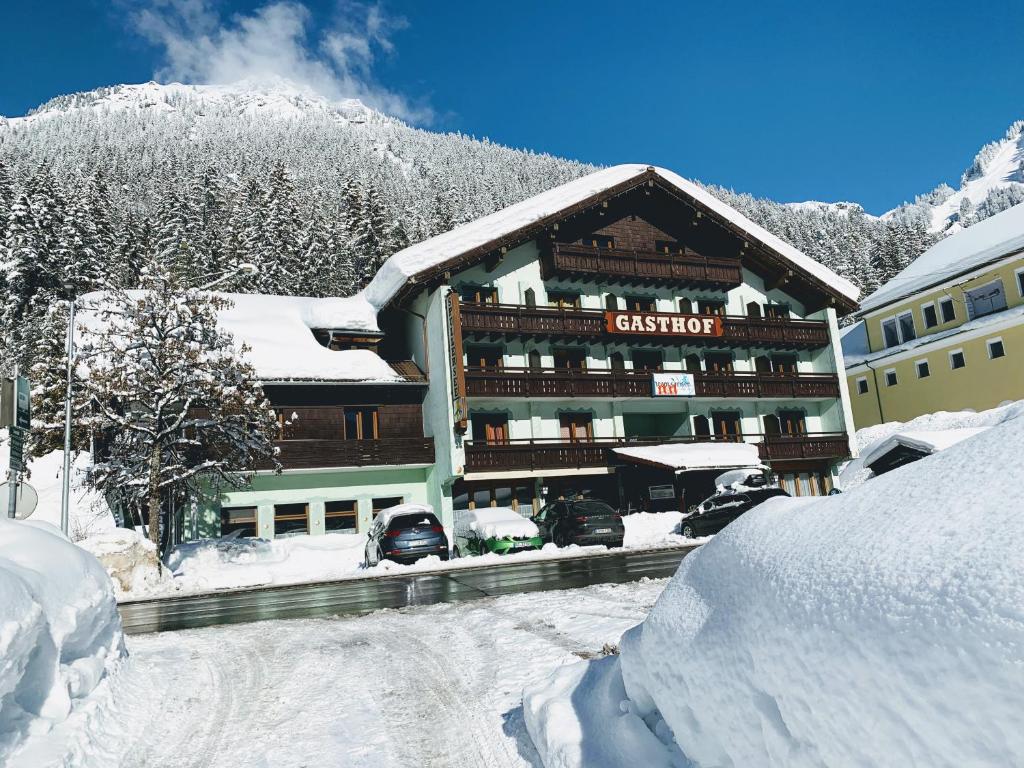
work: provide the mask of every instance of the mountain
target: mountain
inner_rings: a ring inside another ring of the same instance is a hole
[[[909,207],[915,206],[924,210],[930,218],[929,230],[935,233],[950,234],[1012,206],[1024,202],[1024,121],[1016,121],[1009,127],[1003,138],[989,143],[981,148],[971,165],[962,175],[959,190],[943,184],[931,192],[917,198],[912,206],[903,206],[885,214],[883,218],[899,215]]]

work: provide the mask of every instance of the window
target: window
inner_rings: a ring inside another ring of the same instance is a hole
[[[866,377],[858,377],[856,380],[856,386],[858,394],[863,395],[869,393],[869,388],[868,381]]]
[[[509,433],[508,416],[504,414],[471,414],[470,418],[472,423],[472,435],[474,442],[483,442],[489,445],[500,444],[507,444],[509,440]]]
[[[899,346],[899,337],[895,318],[891,318],[886,320],[882,321],[883,342],[885,347]]]
[[[915,361],[915,367],[918,379],[926,378],[930,376],[930,370],[928,361],[926,359],[922,360]]]
[[[390,508],[404,503],[404,497],[400,496],[388,497],[372,498],[372,513],[375,518],[380,512]]]
[[[639,349],[630,351],[634,370],[647,371],[660,371],[663,366],[663,354],[661,350],[642,350]]]
[[[726,412],[721,412],[711,411],[711,418],[714,428],[715,435],[729,440],[738,442],[742,436],[740,417],[738,413],[730,411]]]
[[[357,505],[355,500],[345,500],[341,501],[329,501],[325,503],[325,519],[324,526],[326,532],[355,532],[357,525]]]
[[[536,294],[533,288],[527,288],[524,293],[524,302],[527,307],[536,307]]]
[[[686,354],[684,359],[686,371],[692,373],[699,373],[701,370],[701,366],[700,357],[696,354]]]
[[[691,300],[687,298],[679,298],[679,312],[685,314],[691,314],[693,311],[693,305]]]
[[[577,308],[581,308],[581,299],[580,294],[567,291],[548,291],[548,302],[549,306],[565,309]]]
[[[764,304],[764,315],[766,318],[779,319],[785,319],[789,317],[790,311],[790,304]]]
[[[257,537],[257,507],[252,507],[221,508],[221,537],[237,531],[241,537]]]
[[[624,358],[622,352],[612,352],[609,357],[610,367],[612,371],[624,371],[625,369]]]
[[[797,373],[797,356],[794,354],[784,355],[781,354],[772,356],[772,366],[774,371],[778,373]]]
[[[379,426],[378,409],[374,407],[344,407],[344,429],[343,440],[376,440],[379,436]]]
[[[614,238],[607,235],[592,234],[583,237],[580,242],[584,245],[605,249],[610,249],[614,248]]]
[[[626,309],[630,311],[647,312],[653,312],[656,308],[656,303],[654,298],[648,297],[638,297],[634,296],[625,298]]]
[[[679,254],[683,253],[684,249],[682,244],[676,241],[655,240],[655,249],[660,252],[666,253]]]
[[[916,338],[913,315],[911,312],[905,312],[896,317],[899,328],[901,342],[905,343]]]
[[[747,303],[746,307],[747,315],[748,317],[759,318],[762,316],[761,306],[757,301],[752,301]]]
[[[495,346],[473,345],[467,345],[466,349],[467,365],[471,367],[494,368],[503,368],[503,351],[501,347]]]
[[[572,442],[580,442],[589,441],[593,438],[592,423],[592,414],[570,413],[564,413],[559,415],[561,439]]]
[[[697,436],[706,437],[711,436],[710,423],[707,417],[702,415],[694,416],[694,434]]]
[[[759,355],[754,358],[754,367],[756,372],[763,373],[772,373],[772,362],[771,358],[765,355]]]
[[[954,301],[950,296],[939,300],[939,308],[943,324],[953,322],[956,318]]]
[[[803,411],[793,410],[781,410],[778,414],[780,427],[783,434],[794,436],[799,435],[803,435],[807,433],[805,415]]]
[[[1018,293],[1024,299],[1024,268],[1020,268],[1015,271]]]
[[[539,350],[533,349],[528,354],[528,364],[529,368],[534,370],[542,368],[542,357]]]
[[[922,315],[925,329],[930,329],[936,327],[938,324],[938,318],[935,305],[934,303],[930,303],[922,305]]]
[[[698,301],[698,314],[712,314],[724,316],[726,306],[724,301],[718,300],[708,300],[702,299]]]
[[[706,371],[723,373],[733,371],[733,362],[731,353],[717,352],[709,352],[705,354]]]
[[[608,310],[614,311],[618,310],[618,301],[617,297],[613,294],[607,294],[605,297],[605,308]]]
[[[966,362],[964,353],[962,349],[949,351],[950,368],[954,370],[960,369],[966,367]]]
[[[463,302],[472,303],[479,303],[494,304],[498,303],[497,289],[493,287],[473,286],[463,286],[458,289],[460,298]]]
[[[882,322],[882,327],[884,343],[885,347],[892,347],[907,342],[916,338],[913,316],[912,312],[905,312],[895,317],[888,318]]]
[[[309,532],[308,517],[308,505],[304,503],[274,505],[274,530],[275,536],[304,534]]]
[[[988,339],[987,342],[988,354],[990,359],[997,359],[1005,356],[1005,351],[1002,338]]]
[[[887,369],[884,373],[884,377],[887,388],[888,387],[896,386],[898,383],[897,375],[895,369]]]
[[[586,359],[586,350],[582,348],[554,348],[553,353],[554,368],[564,369],[586,370],[587,366]]]
[[[964,292],[965,299],[968,311],[968,319],[983,316],[1007,309],[1007,302],[1002,281],[997,279],[982,286]]]

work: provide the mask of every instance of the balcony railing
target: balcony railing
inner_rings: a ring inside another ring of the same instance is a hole
[[[375,440],[336,440],[318,439],[282,440],[275,443],[279,450],[278,459],[284,469],[298,469],[423,464],[432,464],[435,458],[433,437],[411,437],[407,438],[386,438]]]
[[[617,447],[683,442],[689,443],[719,441],[728,438],[697,436],[680,437],[604,438],[576,442],[543,439],[513,440],[497,443],[470,441],[465,442],[466,472],[531,471],[607,467],[611,460],[611,449]],[[746,435],[739,439],[757,444],[761,460],[768,461],[837,459],[849,455],[848,436],[844,433],[813,433],[801,435]]]
[[[652,397],[652,372],[631,370],[618,371],[589,369],[497,367],[467,367],[465,372],[467,395],[480,397]],[[826,398],[839,396],[839,383],[836,374],[824,373],[703,372],[694,372],[696,397],[777,398]]]
[[[460,310],[463,333],[499,335],[573,338],[589,338],[612,337],[607,331],[604,312],[596,309],[567,309],[504,304],[461,303]],[[760,346],[780,348],[817,348],[830,344],[828,325],[824,321],[738,316],[723,316],[722,321],[723,335],[719,337],[691,337],[667,336],[661,337],[674,343],[701,344],[735,346]],[[658,337],[646,336],[647,341]]]
[[[707,258],[689,250],[680,254],[618,248],[602,248],[594,246],[566,243],[553,243],[551,257],[551,268],[554,272],[577,275],[599,275],[612,277],[635,283],[667,283],[708,287],[734,287],[742,284],[742,270],[738,260]]]

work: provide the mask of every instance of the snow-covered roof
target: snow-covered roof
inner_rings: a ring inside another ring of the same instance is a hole
[[[474,532],[482,538],[530,538],[538,535],[539,531],[535,523],[512,509],[503,507],[484,507],[471,510],[461,510],[456,512],[456,528]]]
[[[694,183],[668,170],[639,164],[624,164],[603,169],[549,190],[526,200],[413,245],[392,255],[383,265],[364,292],[369,303],[379,310],[387,305],[409,281],[421,273],[468,252],[511,234],[620,185],[642,176],[650,171],[681,192],[732,223],[791,263],[793,267],[808,273],[851,301],[856,301],[860,289],[747,218]]]
[[[645,446],[614,448],[614,453],[623,458],[658,465],[676,471],[741,467],[758,467],[761,463],[757,446],[749,443],[673,443]]]
[[[969,427],[940,430],[906,430],[895,433],[874,443],[861,454],[862,466],[869,467],[886,454],[898,447],[909,448],[929,455],[938,452],[985,431],[991,427]]]
[[[942,240],[930,248],[876,291],[862,301],[859,314],[863,314],[912,295],[922,290],[1024,249],[1024,204],[1020,204],[988,218]]]

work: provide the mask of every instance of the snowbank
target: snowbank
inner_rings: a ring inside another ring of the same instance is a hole
[[[938,437],[935,433],[969,429],[981,429],[997,425],[1024,413],[1024,400],[1001,404],[995,408],[979,412],[968,410],[951,412],[943,411],[922,415],[908,422],[887,422],[858,430],[854,437],[860,457],[850,461],[843,468],[839,478],[839,488],[847,491],[875,476],[866,467],[866,457],[870,457],[882,442],[900,433],[932,433],[930,439],[933,445],[947,447],[951,438]]]
[[[66,720],[73,709],[88,698],[115,663],[125,654],[119,618],[110,580],[94,557],[79,549],[48,524],[0,519],[0,764],[17,752],[32,752],[54,726]]]
[[[494,507],[486,507],[473,510],[460,510],[455,513],[455,529],[461,533],[463,528],[477,534],[482,538],[530,538],[538,535],[539,531],[535,523],[510,508]]]
[[[139,531],[121,528],[115,528],[78,541],[78,546],[92,554],[103,566],[112,580],[116,596],[120,598],[152,590],[169,580],[170,575],[161,565],[155,545]]]
[[[1024,749],[1024,520],[1014,499],[1024,477],[1024,418],[1013,418],[940,453],[888,473],[843,495],[814,499],[772,499],[749,512],[684,561],[645,622],[624,635],[619,666],[630,710],[652,727],[663,717],[685,756],[698,766],[946,765],[1017,765]],[[559,761],[579,736],[619,727],[624,708],[584,706],[581,690],[557,680],[526,692],[527,712],[554,698],[566,704],[565,717],[579,721],[575,730],[527,721],[548,766],[587,764]]]
[[[740,467],[757,467],[761,464],[757,446],[753,444],[728,442],[718,443],[709,442],[705,443],[669,443],[657,445],[616,448],[612,450],[621,457],[658,465],[669,469],[677,470]]]
[[[78,540],[115,527],[115,522],[107,504],[101,495],[86,488],[82,483],[86,471],[91,465],[91,456],[87,453],[76,453],[73,458],[71,477],[71,496],[69,506],[69,534],[72,540]],[[55,526],[60,527],[63,466],[63,451],[55,451],[29,462],[27,482],[38,492],[39,503],[30,520],[50,523]],[[9,442],[7,429],[0,431],[0,466],[7,467],[9,463]]]

